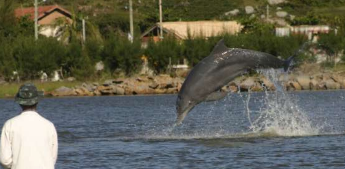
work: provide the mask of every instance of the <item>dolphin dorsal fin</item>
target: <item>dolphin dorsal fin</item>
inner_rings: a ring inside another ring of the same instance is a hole
[[[224,43],[224,39],[221,39],[215,46],[212,51],[211,54],[212,55],[224,52],[225,51],[229,50]]]

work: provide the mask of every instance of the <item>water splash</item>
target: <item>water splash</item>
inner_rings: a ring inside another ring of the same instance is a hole
[[[224,138],[228,139],[237,138],[275,137],[306,136],[319,135],[321,128],[315,127],[307,115],[298,105],[296,101],[290,94],[285,91],[283,85],[278,80],[280,75],[283,75],[282,82],[287,81],[287,76],[280,70],[268,69],[270,70],[260,70],[261,75],[262,74],[275,85],[276,91],[265,91],[264,95],[250,92],[244,93],[231,94],[218,104],[220,102],[212,102],[207,105],[200,105],[202,109],[195,108],[195,111],[201,111],[198,118],[190,122],[186,121],[180,126],[176,126],[173,120],[166,123],[164,122],[154,126],[143,135],[139,136],[139,138],[158,140],[193,139],[213,139]],[[241,116],[235,112],[243,113],[244,120],[228,122],[235,116]],[[234,99],[242,99],[234,106]],[[173,109],[168,109],[168,113],[175,113]],[[222,117],[216,115],[221,112]],[[198,112],[193,112],[195,117]],[[254,101],[256,105],[250,105]],[[253,108],[257,105],[259,109]],[[237,105],[243,105],[242,108]]]
[[[276,92],[271,92],[265,91],[264,103],[267,107],[265,109],[260,111],[258,118],[253,122],[250,128],[254,133],[260,132],[265,133],[269,133],[274,134],[280,136],[298,136],[319,135],[320,128],[315,127],[308,118],[305,112],[298,107],[290,97],[288,93],[283,89],[283,84],[286,79],[287,75],[281,72],[281,70],[267,69],[269,70],[258,70],[276,86]],[[278,81],[280,75],[284,76],[282,83]]]

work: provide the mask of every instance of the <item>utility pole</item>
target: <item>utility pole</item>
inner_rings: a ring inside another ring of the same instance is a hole
[[[269,18],[269,5],[267,5],[266,10],[267,10],[266,13],[266,19],[268,22]]]
[[[129,0],[129,5],[130,19],[130,31],[131,39],[130,39],[133,44],[134,35],[133,20],[133,11],[132,4],[132,0]]]
[[[159,5],[160,19],[160,38],[163,39],[163,28],[162,21],[163,23],[162,10],[162,0],[159,0]]]
[[[39,39],[38,38],[38,0],[35,0],[34,4],[35,8],[35,14],[34,12],[35,18],[35,40]]]
[[[82,19],[83,35],[83,40],[84,44],[86,40],[86,34],[85,23],[85,19]]]
[[[35,0],[34,5],[34,10],[35,8],[34,15],[35,19],[34,17],[35,22],[34,20],[35,24],[35,40],[39,39],[38,38],[38,0]],[[43,0],[44,3],[46,0]]]

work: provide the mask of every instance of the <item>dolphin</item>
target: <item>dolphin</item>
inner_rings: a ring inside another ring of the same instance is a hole
[[[176,125],[180,125],[188,113],[198,104],[204,101],[207,101],[208,96],[221,98],[226,96],[226,93],[220,94],[216,94],[220,89],[238,76],[245,73],[248,69],[267,68],[283,68],[287,71],[291,62],[292,62],[294,56],[292,56],[285,61],[277,58],[277,57],[267,53],[252,50],[236,48],[227,48],[224,43],[222,38],[216,45],[210,55],[202,60],[191,70],[183,84],[178,94],[176,105],[177,115]]]

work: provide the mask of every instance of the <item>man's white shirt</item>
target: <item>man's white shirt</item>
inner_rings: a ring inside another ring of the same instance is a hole
[[[1,135],[0,155],[0,159],[1,163],[5,168],[18,169],[53,169],[57,159],[58,146],[57,135],[56,129],[52,123],[34,111],[25,111],[19,115],[7,121],[3,127]]]

